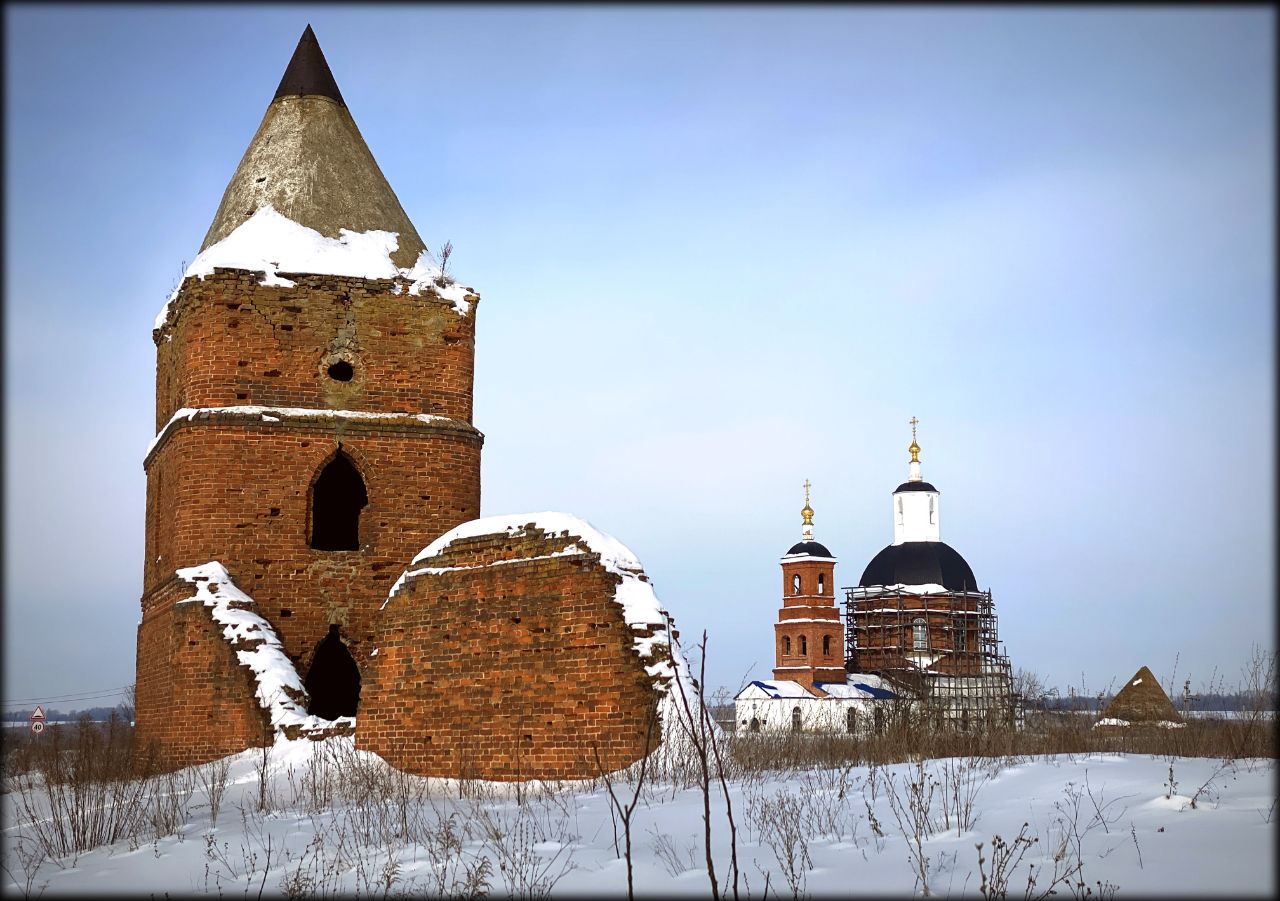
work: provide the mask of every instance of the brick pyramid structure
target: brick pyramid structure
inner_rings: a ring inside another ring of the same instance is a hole
[[[1148,667],[1142,666],[1107,706],[1102,714],[1102,719],[1113,719],[1136,723],[1170,722],[1181,723],[1182,718]]]
[[[420,774],[504,779],[596,776],[595,751],[608,768],[627,766],[654,746],[651,722],[675,671],[665,617],[640,566],[621,545],[576,518],[535,514],[499,521],[479,520],[481,433],[472,422],[477,292],[448,278],[426,248],[361,136],[309,25],[229,185],[199,253],[157,320],[156,436],[144,459],[147,481],[144,589],[137,647],[136,739],[167,765],[185,767],[285,738],[350,735],[403,769]],[[458,540],[435,548],[436,561],[405,573],[415,555],[448,533]]]

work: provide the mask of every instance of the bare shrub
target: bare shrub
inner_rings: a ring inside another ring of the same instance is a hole
[[[1017,869],[1027,851],[1039,841],[1038,837],[1028,836],[1027,831],[1029,824],[1024,822],[1018,834],[1011,843],[1007,842],[998,834],[992,837],[990,868],[986,867],[987,861],[982,852],[984,844],[980,842],[976,844],[980,877],[979,891],[984,899],[1007,898],[1009,880]]]
[[[70,727],[54,727],[46,730],[31,757],[31,768],[26,772],[9,776],[9,786],[15,797],[16,823],[21,834],[29,837],[40,854],[51,859],[76,854],[106,844],[136,837],[148,812],[151,786],[146,775],[135,775],[129,735],[120,720],[114,714],[106,724],[96,724],[84,719]]]
[[[978,793],[990,778],[990,773],[977,758],[946,758],[939,763],[941,812],[943,828],[949,830],[953,824],[958,836],[963,832],[972,829],[976,821],[975,804]]]
[[[570,832],[568,821],[552,808],[543,805],[539,816],[538,804],[485,804],[471,802],[471,819],[494,857],[510,894],[518,898],[547,898],[558,881],[574,867],[572,843],[577,837]]]
[[[892,771],[884,775],[887,799],[899,828],[906,841],[909,856],[921,893],[926,896],[931,894],[928,878],[929,874],[929,858],[924,852],[924,843],[934,832],[932,806],[938,783],[926,769],[923,757],[918,757],[899,782]]]
[[[674,877],[698,868],[696,836],[691,836],[691,842],[677,846],[672,836],[650,829],[651,838],[650,847],[668,874]]]
[[[762,796],[746,808],[761,842],[769,846],[795,900],[804,895],[808,872],[814,865],[809,852],[808,841],[811,834],[810,810],[802,798],[783,790],[779,790],[769,796]]]
[[[206,763],[196,768],[196,776],[207,800],[210,814],[210,826],[215,827],[229,778],[230,768],[230,757]]]
[[[190,815],[190,804],[197,782],[196,772],[192,769],[184,769],[151,776],[147,788],[148,800],[147,811],[152,837],[157,839],[180,832]]]

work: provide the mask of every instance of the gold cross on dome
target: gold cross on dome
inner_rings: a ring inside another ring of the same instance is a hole
[[[810,492],[811,484],[807,478],[803,485],[805,492],[805,503],[807,507],[810,501]]]
[[[916,434],[917,426],[919,421],[914,415],[910,421],[912,427],[913,433],[913,441],[917,440],[916,439]]]

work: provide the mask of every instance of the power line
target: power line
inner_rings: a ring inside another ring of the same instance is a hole
[[[128,690],[129,686],[123,686],[115,689],[85,690],[70,694],[23,699],[13,699],[0,702],[0,706],[8,707],[19,706],[26,704],[44,704],[61,703],[119,696]]]

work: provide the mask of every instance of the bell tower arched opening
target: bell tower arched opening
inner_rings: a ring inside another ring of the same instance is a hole
[[[344,716],[355,716],[358,706],[361,681],[359,669],[339,634],[339,626],[330,624],[328,635],[318,645],[304,683],[310,698],[309,713],[324,719],[333,719]]]
[[[359,528],[360,513],[368,503],[368,496],[363,479],[353,463],[340,448],[334,457],[323,469],[313,484],[311,492],[311,526],[310,547],[317,550],[360,550]]]

